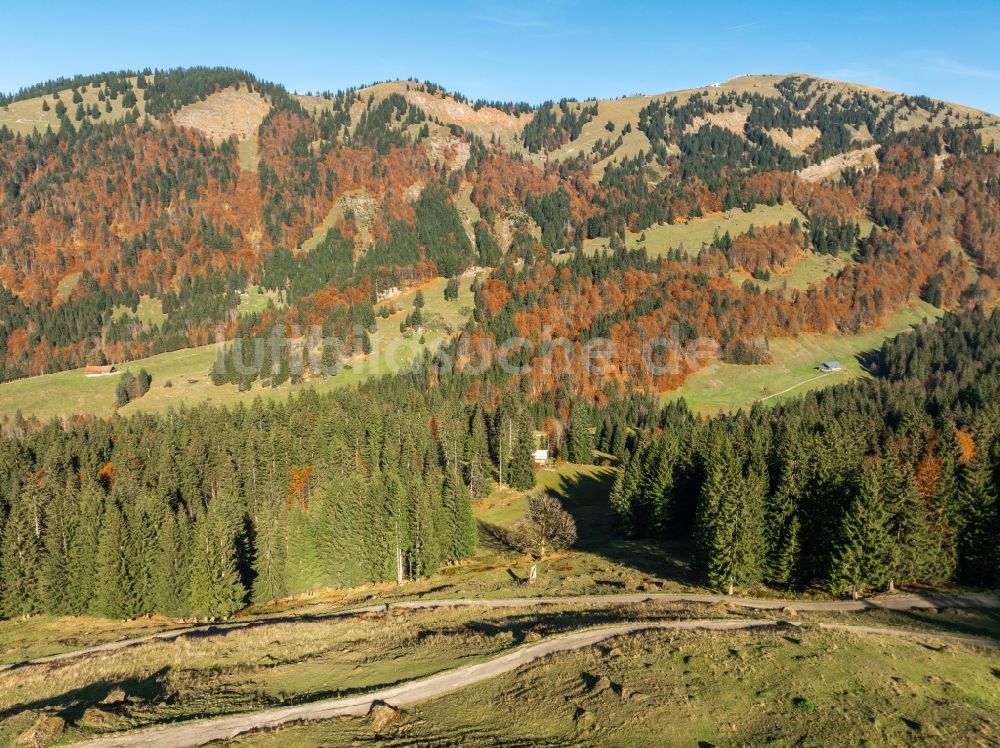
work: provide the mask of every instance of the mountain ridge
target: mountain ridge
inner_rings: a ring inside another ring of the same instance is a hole
[[[404,79],[319,95],[299,94],[231,68],[193,68],[80,76],[25,88],[0,111],[0,279],[8,316],[0,331],[6,350],[3,379],[76,367],[93,358],[124,360],[207,343],[220,325],[227,336],[291,312],[331,326],[340,307],[370,328],[379,289],[408,287],[479,266],[520,273],[518,262],[562,262],[568,253],[641,244],[650,258],[686,261],[691,282],[704,285],[699,267],[721,252],[711,271],[730,293],[788,294],[822,291],[830,281],[855,286],[878,252],[863,247],[878,226],[900,242],[927,241],[915,221],[907,230],[905,213],[916,209],[915,193],[949,213],[955,196],[989,195],[997,117],[957,105],[802,75],[750,75],[684,91],[601,100],[524,103],[471,101],[432,83]],[[917,275],[919,287],[895,291],[893,306],[912,299],[955,304],[960,295],[959,277],[981,284],[969,294],[990,295],[992,223],[950,216],[942,224],[951,246],[936,246]],[[756,205],[776,206],[777,223],[730,232],[724,216],[735,209],[752,216]],[[812,312],[803,316],[817,333],[859,325]],[[672,226],[703,225],[693,246]],[[983,185],[971,185],[959,162],[982,172]],[[771,281],[794,271],[798,281],[783,290]],[[261,310],[240,306],[243,297],[268,299]],[[860,311],[868,325],[893,310]],[[876,185],[892,193],[891,204],[871,191]],[[796,325],[783,320],[773,329],[795,333]],[[876,175],[892,159],[885,185]],[[15,133],[3,118],[20,120]]]

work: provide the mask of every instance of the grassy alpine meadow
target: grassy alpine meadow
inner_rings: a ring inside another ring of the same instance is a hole
[[[135,311],[128,307],[124,306],[116,306],[113,310],[113,317],[116,321],[127,315],[131,315],[135,317],[145,326],[149,326],[162,324],[167,319],[167,315],[163,312],[162,301],[151,297],[147,295],[141,295]]]
[[[375,741],[382,745],[564,746],[733,745],[991,745],[1000,740],[1000,689],[997,684],[1000,655],[956,644],[934,649],[921,642],[806,629],[787,632],[643,632],[606,641],[594,647],[553,655],[508,674],[405,709],[397,722],[381,729],[367,717],[344,718],[238,739],[237,744],[274,747],[362,744]]]
[[[50,126],[54,131],[60,129],[60,119],[56,111],[58,103],[62,102],[66,108],[66,114],[74,125],[78,126],[80,122],[76,119],[77,103],[73,103],[73,93],[71,89],[64,89],[58,92],[58,99],[52,94],[14,101],[5,106],[0,106],[0,126],[6,125],[14,134],[28,135],[35,131],[45,133]],[[105,122],[113,122],[123,119],[129,110],[123,108],[123,95],[101,101],[99,97],[101,86],[92,85],[82,87],[78,89],[82,99],[81,103],[86,112],[85,118],[94,123]],[[141,117],[145,115],[145,104],[143,94],[135,88],[136,78],[129,78],[133,90],[137,95],[136,107]],[[95,104],[98,108],[98,117],[93,117],[91,111]],[[105,109],[110,103],[111,112]]]
[[[748,212],[737,208],[721,213],[677,222],[673,224],[658,224],[639,232],[626,231],[625,244],[628,248],[644,247],[650,256],[658,256],[681,246],[691,254],[697,254],[703,246],[711,243],[716,236],[722,236],[727,232],[733,237],[746,232],[753,226],[760,227],[788,223],[795,217],[804,225],[807,221],[804,215],[791,204],[773,205],[760,204]],[[594,252],[608,247],[608,241],[605,237],[584,240],[584,252]]]
[[[847,252],[835,255],[814,253],[810,253],[792,263],[784,272],[772,272],[770,279],[765,281],[752,278],[747,272],[731,270],[730,277],[734,283],[741,285],[747,281],[754,283],[764,290],[772,290],[785,288],[795,290],[805,290],[836,274],[853,260]]]
[[[217,404],[230,405],[258,397],[284,399],[290,394],[310,386],[321,392],[365,381],[369,378],[396,371],[408,365],[424,350],[434,350],[470,317],[473,304],[471,288],[472,278],[461,278],[459,297],[456,301],[446,301],[443,296],[447,280],[440,278],[421,286],[426,302],[423,312],[425,327],[423,334],[401,333],[399,323],[411,309],[417,288],[409,289],[390,301],[399,310],[387,318],[376,317],[377,332],[372,335],[373,355],[349,360],[336,376],[313,378],[309,383],[294,385],[288,382],[276,388],[261,388],[258,383],[248,392],[241,393],[235,385],[213,386],[210,375],[218,354],[218,346],[214,344],[165,353],[118,365],[120,371],[145,369],[154,377],[150,392],[117,411],[123,414],[139,412],[161,413],[172,407],[209,401]],[[120,375],[87,378],[81,368],[0,384],[0,419],[13,416],[20,411],[24,417],[34,416],[44,421],[54,417],[63,418],[79,414],[109,416],[115,412],[115,391]],[[259,311],[266,307],[268,296],[257,289],[251,289],[240,301],[240,312]],[[150,299],[140,303],[140,312],[151,319],[155,316],[157,301]]]
[[[258,142],[256,136],[252,136],[248,138],[240,140],[238,148],[240,168],[247,172],[256,173],[258,168],[259,163]]]
[[[859,358],[864,352],[879,348],[884,340],[906,331],[923,320],[940,318],[942,311],[925,302],[918,301],[911,303],[889,318],[883,327],[853,335],[840,335],[805,333],[793,338],[775,338],[769,341],[772,363],[760,365],[737,365],[715,360],[703,369],[691,375],[680,388],[664,395],[665,402],[684,398],[691,410],[703,414],[711,414],[749,408],[754,402],[761,401],[773,404],[786,397],[793,397],[809,390],[868,376]],[[816,371],[820,363],[837,359],[844,367],[843,371],[825,374]]]
[[[144,367],[153,377],[153,386],[145,397],[150,399],[142,406],[154,406],[161,403],[164,411],[170,404],[179,405],[189,395],[202,394],[192,400],[206,399],[211,383],[207,376],[216,359],[217,347],[213,344],[156,355],[119,365],[119,374],[91,378],[85,377],[83,369],[70,370],[18,380],[0,385],[0,417],[11,417],[19,411],[26,417],[34,416],[43,421],[56,417],[63,418],[78,414],[109,416],[115,411],[115,392],[121,373],[127,370],[136,373]],[[140,403],[134,402],[126,410],[138,411]]]
[[[39,615],[26,618],[8,618],[0,621],[0,667],[125,639],[140,637],[177,627],[177,622],[166,618],[143,618],[127,621],[85,616],[68,617]]]
[[[521,645],[582,628],[632,621],[738,617],[741,612],[707,604],[656,604],[587,608],[579,606],[554,606],[492,610],[474,607],[390,612],[347,617],[315,607],[301,616],[273,616],[227,632],[149,642],[123,649],[60,662],[0,672],[0,744],[9,744],[40,716],[58,716],[67,722],[67,742],[102,734],[172,722],[251,711],[370,691],[495,657]]]

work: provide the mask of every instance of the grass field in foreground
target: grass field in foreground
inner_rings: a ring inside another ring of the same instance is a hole
[[[732,237],[745,232],[752,226],[760,227],[788,223],[795,217],[805,225],[806,219],[800,211],[792,205],[758,205],[750,212],[735,209],[722,213],[670,224],[658,224],[637,233],[627,232],[624,244],[630,248],[644,246],[651,257],[664,254],[670,249],[682,246],[691,254],[697,254],[704,244],[711,243],[716,234],[722,236],[728,231]],[[608,246],[608,238],[595,238],[584,240],[584,251],[593,252]],[[644,233],[645,242],[638,241]]]
[[[256,384],[249,392],[241,393],[235,385],[213,386],[209,374],[218,354],[215,344],[165,353],[120,365],[118,369],[136,371],[144,367],[153,377],[151,389],[145,396],[120,410],[122,414],[138,412],[164,412],[170,407],[207,401],[229,405],[255,398],[284,399],[288,394],[311,386],[322,392],[363,381],[368,378],[395,371],[408,364],[425,349],[435,350],[450,332],[468,319],[472,310],[471,278],[461,278],[459,299],[452,303],[442,298],[446,282],[442,277],[422,286],[426,302],[424,313],[426,331],[422,337],[402,334],[399,329],[400,320],[411,310],[416,289],[409,290],[393,300],[400,311],[387,319],[377,318],[377,332],[371,337],[376,355],[353,361],[335,376],[315,378],[303,385],[284,384],[276,388],[264,388]],[[25,417],[35,416],[42,420],[76,414],[111,415],[114,411],[115,392],[119,375],[93,378],[84,377],[82,368],[0,384],[0,418],[14,415],[19,409]],[[247,303],[260,305],[260,297]]]
[[[558,605],[496,609],[469,607],[390,611],[353,617],[315,606],[299,615],[275,614],[240,628],[171,640],[154,640],[123,649],[41,666],[0,672],[0,743],[10,744],[41,716],[58,716],[67,722],[61,743],[108,733],[299,704],[376,690],[498,656],[520,646],[581,629],[626,622],[747,618],[748,611],[720,603],[646,603],[623,605]],[[620,637],[580,651],[555,656],[453,694],[461,706],[454,729],[468,729],[470,738],[482,737],[475,703],[505,703],[513,689],[553,690],[541,699],[559,721],[551,726],[553,739],[587,712],[595,743],[623,737],[640,741],[648,735],[673,744],[675,733],[661,732],[664,717],[689,721],[683,728],[708,736],[730,722],[710,719],[711,702],[742,713],[755,698],[766,701],[770,718],[792,730],[808,723],[795,710],[818,713],[831,722],[847,706],[883,708],[882,699],[919,690],[922,701],[906,716],[942,732],[922,735],[951,736],[951,718],[972,716],[969,707],[994,708],[1000,695],[989,690],[1000,655],[952,643],[937,649],[932,634],[952,630],[926,627],[928,638],[915,642],[818,631],[811,624],[832,614],[803,614],[794,632],[648,633]],[[366,730],[366,719],[323,723],[303,732],[295,728],[276,734],[277,746],[321,736],[326,744],[346,744],[340,729]],[[510,746],[550,735],[533,693],[529,712]],[[909,627],[898,610],[892,622],[875,621],[867,614],[839,614],[838,622]],[[437,700],[407,709],[419,721],[424,708],[431,710],[430,727],[438,729]],[[385,738],[415,738],[418,745],[441,736],[407,730]],[[758,619],[782,620],[784,611],[753,612]],[[840,690],[853,670],[860,673],[856,689]],[[941,679],[928,684],[924,673],[937,671]],[[943,611],[976,618],[981,611]],[[106,698],[119,690],[125,694],[116,701]],[[824,692],[828,680],[838,688]]]
[[[285,706],[382,688],[496,656],[521,644],[585,627],[626,620],[733,617],[737,614],[711,610],[709,605],[608,606],[590,610],[573,606],[505,609],[463,608],[420,611],[393,611],[388,614],[346,618],[318,615],[296,619],[279,618],[220,635],[151,642],[96,656],[38,667],[0,672],[0,744],[9,745],[42,714],[58,715],[69,723],[65,739],[74,741],[100,734],[186,720]],[[119,687],[129,699],[121,704],[101,704],[107,695]]]
[[[774,403],[784,397],[792,397],[803,392],[862,377],[868,376],[856,357],[863,352],[878,348],[882,342],[926,319],[939,317],[942,311],[924,302],[913,302],[890,318],[884,327],[854,335],[802,334],[795,338],[775,338],[770,340],[771,364],[744,366],[715,361],[689,377],[681,387],[664,395],[665,402],[684,398],[694,412],[708,414],[750,407],[754,402],[766,398],[765,402]],[[822,375],[816,369],[821,362],[838,359],[845,367],[845,371]]]
[[[938,649],[921,642],[812,630],[786,632],[689,633],[648,632],[614,638],[593,647],[548,657],[510,673],[404,709],[400,720],[377,734],[369,717],[344,718],[242,738],[238,743],[255,746],[384,745],[626,746],[797,745],[825,746],[888,745],[991,745],[1000,740],[1000,655],[955,644]]]

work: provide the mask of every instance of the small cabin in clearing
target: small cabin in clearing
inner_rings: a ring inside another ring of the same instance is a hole
[[[839,361],[829,361],[821,364],[817,369],[821,372],[826,373],[842,371],[844,367]]]
[[[115,374],[117,371],[116,366],[108,364],[110,365],[88,365],[85,369],[85,377],[91,377],[106,376]]]
[[[533,452],[533,459],[536,464],[543,465],[548,461],[548,449],[535,449]]]

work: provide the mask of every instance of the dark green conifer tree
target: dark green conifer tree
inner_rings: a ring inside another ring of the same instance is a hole
[[[711,585],[732,594],[736,586],[748,586],[760,581],[762,577],[764,552],[763,519],[763,495],[765,482],[763,476],[753,471],[744,474],[735,453],[730,436],[718,433],[707,457],[706,478],[702,488],[696,520],[696,542],[700,551],[701,566],[706,578]]]
[[[878,465],[866,465],[860,478],[855,497],[842,517],[839,534],[831,564],[829,576],[830,589],[835,594],[850,594],[856,599],[872,590],[884,587],[891,580],[893,559],[893,539],[889,528],[890,517],[882,491],[882,467]]]
[[[1000,510],[993,472],[989,457],[989,443],[984,435],[979,435],[974,456],[961,469],[959,487],[960,500],[967,518],[959,539],[959,570],[961,578],[968,583],[981,586],[992,586],[1000,583]]]
[[[527,490],[533,487],[535,483],[535,476],[533,456],[534,446],[534,437],[530,417],[526,414],[522,414],[516,421],[513,449],[505,474],[505,479],[510,486],[522,490]]]
[[[442,531],[445,547],[445,559],[452,561],[470,557],[474,554],[478,539],[478,531],[476,521],[473,515],[470,496],[464,484],[454,469],[446,469],[441,492],[441,504],[444,521]]]
[[[97,567],[100,531],[103,524],[104,495],[100,488],[92,481],[87,481],[80,492],[79,521],[74,533],[69,556],[69,584],[71,597],[70,612],[75,615],[96,614],[96,588],[97,580],[95,571]]]
[[[109,499],[104,513],[98,547],[96,573],[97,580],[95,593],[96,607],[99,614],[111,618],[127,618],[135,616],[137,612],[134,576],[135,551],[130,539],[127,524],[116,502]]]
[[[593,462],[593,450],[592,425],[584,407],[581,403],[574,403],[569,420],[567,446],[567,459],[571,462],[581,464],[589,464]]]
[[[190,559],[191,547],[190,526],[186,515],[181,508],[176,513],[167,511],[159,529],[158,546],[156,551],[152,577],[152,590],[155,610],[165,615],[179,617],[187,616],[190,612],[190,597],[188,593],[190,582]]]
[[[317,535],[320,557],[331,585],[338,587],[353,587],[372,580],[365,559],[365,550],[368,542],[366,513],[370,494],[358,476],[349,476],[331,482],[326,488],[318,513],[318,531]]]
[[[210,502],[208,509],[200,514],[196,522],[191,560],[190,601],[192,612],[199,616],[226,617],[242,608],[245,603],[246,591],[239,572],[239,561],[237,549],[237,537],[240,530],[239,518],[228,496],[220,496]]]
[[[802,485],[804,466],[803,450],[797,435],[784,431],[777,444],[778,462],[773,490],[765,511],[765,534],[766,550],[764,574],[767,581],[780,586],[787,586],[793,582],[798,553],[799,533],[798,500]]]
[[[71,549],[77,525],[77,518],[73,506],[75,499],[71,487],[67,487],[64,494],[56,497],[46,506],[43,538],[45,551],[41,574],[42,594],[45,610],[62,616],[72,613],[73,604],[70,575],[71,563]]]
[[[7,616],[28,615],[42,610],[42,585],[40,565],[42,554],[40,538],[36,533],[33,521],[24,503],[19,503],[12,508],[6,520],[0,540],[0,600],[3,604],[2,611]]]

